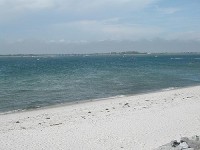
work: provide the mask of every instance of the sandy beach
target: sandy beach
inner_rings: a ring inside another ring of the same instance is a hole
[[[37,110],[13,113],[11,114],[0,114],[0,150],[39,150],[43,149],[58,150],[66,149],[73,150],[115,150],[119,149],[136,150],[147,150],[154,149],[173,140],[185,136],[190,137],[194,135],[200,135],[200,86],[196,86],[179,89],[165,90],[161,91],[132,96],[124,96],[77,104],[61,106],[52,108],[46,108]]]

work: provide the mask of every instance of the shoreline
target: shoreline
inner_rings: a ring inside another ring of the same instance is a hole
[[[71,105],[27,111],[0,115],[0,142],[1,148],[5,150],[12,149],[20,150],[35,149],[72,149],[70,150],[82,149],[86,150],[91,149],[95,149],[99,150],[103,149],[107,150],[114,149],[118,150],[123,149],[140,149],[144,150],[155,149],[167,143],[172,140],[185,136],[190,137],[194,135],[200,135],[200,92],[200,86],[193,86],[190,87],[142,94],[115,98]]]
[[[98,101],[102,101],[118,98],[125,97],[129,97],[141,95],[156,93],[166,91],[176,90],[179,89],[183,89],[187,88],[200,86],[200,84],[196,83],[195,84],[181,87],[170,87],[161,89],[149,90],[148,90],[134,94],[120,95],[113,96],[109,97],[93,99],[80,100],[80,101],[65,102],[51,105],[41,107],[28,109],[12,110],[10,111],[0,112],[0,116],[3,115],[19,113],[27,112],[31,111],[35,111],[39,110],[48,109],[63,107],[68,106],[81,104],[86,103],[94,102]]]

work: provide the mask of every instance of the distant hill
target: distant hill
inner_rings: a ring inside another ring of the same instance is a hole
[[[92,53],[86,54],[88,53],[84,54],[16,54],[4,55],[0,55],[0,57],[30,57],[45,56],[75,56],[90,55],[88,56],[95,55],[126,55],[141,54],[148,54],[146,53],[142,53],[135,51],[126,51],[124,52],[116,52],[100,53]]]

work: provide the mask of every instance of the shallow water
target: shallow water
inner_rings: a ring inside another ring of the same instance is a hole
[[[61,103],[109,97],[113,96],[122,95],[136,94],[144,92],[169,88],[174,87],[180,87],[200,84],[200,55],[159,55],[155,57],[154,55],[145,55],[129,56],[120,55],[116,56],[63,56],[65,57],[58,56],[50,57],[46,56],[30,57],[0,57],[0,112],[16,110],[29,109]]]

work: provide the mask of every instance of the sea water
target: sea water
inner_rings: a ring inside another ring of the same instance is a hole
[[[88,100],[93,99],[103,98],[121,95],[131,95],[145,92],[171,88],[182,87],[200,84],[200,55],[195,54],[195,55],[120,55],[97,55],[90,56],[86,55],[76,56],[61,56],[57,55],[51,56],[47,56],[43,55],[35,57],[30,56],[24,57],[0,57],[0,112],[31,109],[58,104]]]

